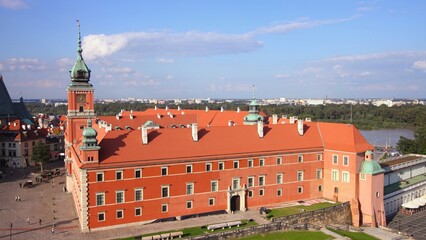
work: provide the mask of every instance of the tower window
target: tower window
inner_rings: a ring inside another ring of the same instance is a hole
[[[80,106],[79,108],[79,112],[84,112],[84,110],[83,106]]]

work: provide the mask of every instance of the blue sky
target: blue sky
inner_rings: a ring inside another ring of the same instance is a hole
[[[252,85],[256,85],[256,95],[260,98],[325,98],[426,98],[426,1],[336,1],[161,1],[70,1],[0,0],[0,27],[1,31],[0,60],[0,70],[12,98],[18,98],[22,92],[23,98],[66,98],[66,88],[70,81],[68,72],[76,59],[77,37],[77,26],[76,19],[80,19],[83,42],[83,56],[92,73],[91,82],[95,87],[96,98],[244,98],[250,98]]]

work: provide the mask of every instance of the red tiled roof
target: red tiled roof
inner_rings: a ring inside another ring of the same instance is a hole
[[[257,126],[248,126],[218,127],[202,128],[198,130],[199,138],[198,142],[194,142],[191,135],[191,128],[149,130],[149,142],[146,146],[142,144],[141,131],[124,130],[108,132],[99,145],[101,146],[100,157],[101,164],[115,164],[127,162],[143,161],[147,163],[151,162],[166,161],[176,161],[190,159],[194,159],[219,158],[227,156],[247,156],[248,154],[257,155],[290,152],[301,152],[315,149],[322,150],[323,146],[318,129],[315,123],[307,123],[305,126],[306,131],[304,135],[300,136],[297,130],[297,124],[269,125],[264,127],[264,138],[259,138],[257,131]]]
[[[345,124],[331,123],[317,122],[323,140],[325,149],[344,151],[351,152],[364,152],[368,150],[372,150],[375,148],[370,144],[369,144],[365,138],[361,134],[355,126],[351,124]]]

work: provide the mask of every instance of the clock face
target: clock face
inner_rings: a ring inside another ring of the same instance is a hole
[[[86,99],[86,95],[84,94],[78,94],[77,97],[77,102],[81,103],[85,103]]]

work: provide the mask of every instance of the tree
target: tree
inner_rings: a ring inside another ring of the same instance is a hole
[[[50,159],[50,151],[49,146],[44,143],[40,141],[34,146],[31,158],[31,160],[39,164],[40,164],[41,170],[42,174],[43,172],[43,164],[48,162],[47,161]]]

